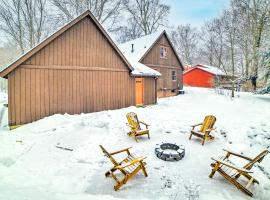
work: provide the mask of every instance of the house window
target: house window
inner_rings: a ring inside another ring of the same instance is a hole
[[[165,47],[160,47],[160,58],[165,58],[166,60],[167,56],[167,48]]]
[[[176,81],[176,71],[174,69],[172,72],[172,80],[175,81]]]

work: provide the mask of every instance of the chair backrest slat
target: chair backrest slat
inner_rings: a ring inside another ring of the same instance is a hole
[[[141,129],[138,118],[136,113],[132,112],[128,113],[127,112],[126,118],[127,116],[128,123],[132,126],[135,131],[140,130],[141,130]]]
[[[250,170],[253,166],[255,164],[258,162],[261,162],[263,159],[269,152],[268,150],[265,150],[263,151],[258,155],[251,161],[242,168]]]
[[[120,164],[110,155],[110,153],[101,145],[99,145],[106,157],[107,156],[115,166]]]
[[[201,127],[200,132],[205,133],[207,129],[209,129],[213,128],[214,125],[216,121],[216,117],[212,115],[207,115],[209,116],[206,116]]]

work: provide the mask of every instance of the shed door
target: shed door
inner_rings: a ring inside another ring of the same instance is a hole
[[[143,78],[135,78],[136,84],[136,105],[143,105]]]

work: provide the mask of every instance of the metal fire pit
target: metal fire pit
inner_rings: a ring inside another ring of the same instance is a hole
[[[179,145],[179,146],[175,144],[167,143],[163,143],[161,144],[157,144],[155,149],[155,153],[157,157],[165,161],[178,161],[182,159],[185,155],[185,149],[183,145]]]

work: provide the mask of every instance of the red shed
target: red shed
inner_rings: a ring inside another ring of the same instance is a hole
[[[191,68],[189,68],[184,72],[183,77],[183,84],[188,86],[199,87],[205,87],[209,88],[214,87],[215,79],[223,79],[226,75],[222,70],[217,67],[199,64],[197,65],[196,65]]]

